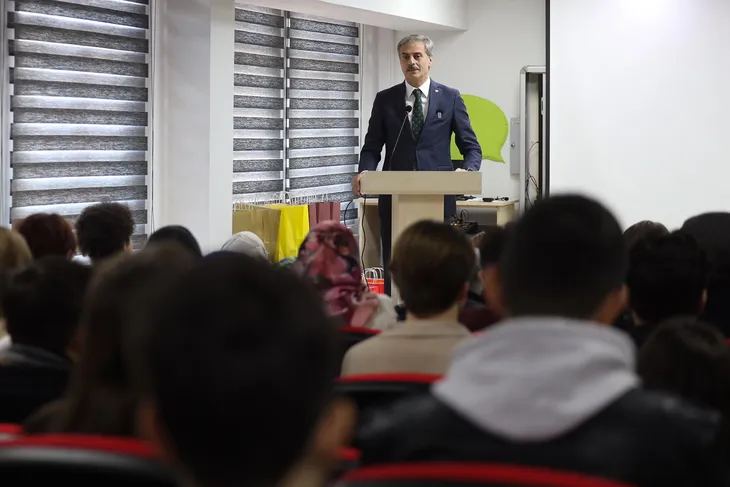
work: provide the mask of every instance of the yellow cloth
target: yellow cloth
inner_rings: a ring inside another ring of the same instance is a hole
[[[309,232],[309,210],[308,205],[296,205],[274,204],[267,207],[281,211],[281,214],[274,261],[279,262],[288,258],[295,258],[298,254],[299,248]]]

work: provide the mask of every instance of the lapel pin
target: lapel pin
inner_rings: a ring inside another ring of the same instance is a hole
[[[437,89],[433,90],[437,93],[439,92],[439,89]]]

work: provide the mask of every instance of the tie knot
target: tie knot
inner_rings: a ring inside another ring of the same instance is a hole
[[[414,95],[418,97],[422,94],[422,92],[419,88],[415,88],[413,91]]]

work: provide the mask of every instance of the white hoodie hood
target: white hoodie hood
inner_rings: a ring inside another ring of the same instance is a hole
[[[635,349],[630,339],[618,330],[588,322],[557,318],[534,318],[509,319],[458,349],[446,378],[433,386],[433,394],[448,406],[480,428],[505,439],[518,442],[541,442],[561,436],[595,415],[618,398],[640,384],[635,371]]]

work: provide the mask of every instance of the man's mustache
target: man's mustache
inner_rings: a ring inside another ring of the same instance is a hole
[[[409,66],[407,70],[410,71],[419,70],[421,69],[417,66]]]

